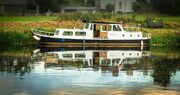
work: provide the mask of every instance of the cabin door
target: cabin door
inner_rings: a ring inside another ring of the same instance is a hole
[[[96,23],[93,28],[93,37],[96,38],[100,38],[100,25],[96,25]]]
[[[93,52],[93,65],[99,65],[100,61],[99,63],[99,55],[100,57],[99,52]]]
[[[100,34],[100,38],[104,39],[103,38],[105,39],[108,38],[108,32],[110,28],[110,25],[102,25],[101,28]]]

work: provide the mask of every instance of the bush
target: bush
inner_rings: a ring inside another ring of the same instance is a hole
[[[112,4],[108,4],[106,5],[106,9],[108,12],[112,12],[114,9],[114,5]]]
[[[92,14],[94,13],[63,13],[65,14],[60,14],[58,18],[57,17],[57,21],[63,21],[72,20],[70,21],[75,20],[73,21],[82,20],[99,20],[103,18],[108,18],[112,17],[107,14],[101,15],[103,14],[97,13]]]
[[[151,40],[152,44],[159,45],[174,46],[180,46],[180,42],[179,44],[180,40],[179,34],[180,35],[179,33],[162,33],[164,34],[153,35]]]
[[[27,45],[32,43],[33,42],[33,38],[31,34],[31,32],[23,32],[25,33],[21,32],[14,32],[16,31],[12,32],[5,32],[2,30],[0,30],[0,43],[6,45]]]

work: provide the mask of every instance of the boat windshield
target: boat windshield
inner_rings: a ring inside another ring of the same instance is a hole
[[[117,25],[113,25],[113,31],[121,31],[121,28]]]
[[[58,35],[59,34],[59,30],[58,29],[55,33],[55,35]]]
[[[87,29],[89,29],[89,25],[91,24],[87,23],[86,23],[84,28]]]

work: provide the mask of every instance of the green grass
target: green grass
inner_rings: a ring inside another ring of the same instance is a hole
[[[46,21],[53,21],[57,19],[57,16],[0,16],[0,22],[33,22]]]
[[[118,21],[123,20],[125,25],[131,23],[135,24],[139,23],[143,24],[147,16],[148,15],[143,14],[129,14],[123,15],[119,14],[105,13],[86,14],[76,13],[64,13],[66,14],[61,14],[58,16],[0,16],[0,25],[3,21],[5,23],[4,26],[0,26],[0,43],[17,44],[26,44],[26,42],[32,42],[32,36],[30,32],[31,27],[32,28],[38,28],[42,30],[53,31],[57,28],[67,28],[69,24],[69,26],[73,26],[77,20],[85,20],[83,19],[89,20]],[[151,14],[150,17],[158,19],[163,19],[163,22],[166,23],[168,22],[169,24],[165,26],[165,27],[161,29],[157,29],[143,28],[144,32],[147,32],[152,34],[152,44],[155,45],[173,45],[173,43],[178,44],[179,46],[180,38],[180,33],[179,28],[180,24],[180,16],[172,16],[155,14]],[[82,22],[78,22],[79,26],[81,26]],[[34,22],[32,23],[25,23],[27,22]],[[37,23],[40,22],[44,22],[40,24]],[[21,22],[19,23],[14,23],[16,22]],[[50,22],[53,21],[55,22]]]
[[[3,45],[29,45],[37,43],[35,42],[34,41],[34,40],[32,36],[31,32],[15,32],[17,31],[9,32],[5,32],[2,30],[0,30],[0,43]]]
[[[180,46],[180,33],[163,33],[165,34],[157,35],[153,35],[151,39],[152,41],[151,40],[152,45],[159,46]]]
[[[0,22],[31,22],[48,21],[65,20],[79,20],[77,19],[83,20],[81,19],[96,20],[104,19],[111,20],[117,20],[119,18],[123,18],[134,19],[144,21],[147,17],[147,15],[145,14],[128,14],[124,15],[120,14],[104,13],[98,13],[98,12],[94,14],[89,14],[73,13],[69,13],[59,14],[59,16],[0,16]],[[166,22],[180,22],[180,16],[172,16],[156,14],[149,14],[149,17],[156,19],[162,19]]]
[[[135,16],[136,19],[139,20],[143,21],[144,20],[148,17],[155,19],[161,19],[165,22],[176,22],[180,23],[180,16],[172,16],[160,14],[148,14],[150,15],[144,14],[137,14],[133,13],[135,14],[128,14],[123,16],[129,18],[130,18],[134,16]]]

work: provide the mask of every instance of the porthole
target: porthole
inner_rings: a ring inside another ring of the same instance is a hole
[[[73,32],[71,31],[64,31],[63,34],[63,36],[72,36],[73,34]]]
[[[126,35],[123,34],[122,36],[124,37]]]
[[[132,37],[132,34],[130,34],[130,37]]]
[[[86,36],[86,32],[80,31],[76,31],[75,34],[77,36]]]

